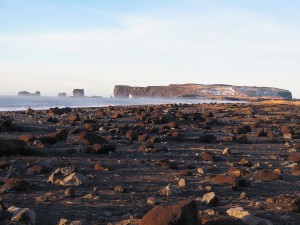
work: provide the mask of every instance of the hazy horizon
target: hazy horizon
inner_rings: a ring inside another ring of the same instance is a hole
[[[291,91],[294,98],[300,98],[299,82],[300,78],[300,13],[300,2],[295,0],[257,0],[249,1],[227,0],[169,0],[163,1],[155,0],[147,2],[133,0],[127,1],[63,0],[42,1],[34,0],[0,0],[0,77],[3,83],[0,95],[17,95],[18,91],[41,92],[42,96],[56,96],[61,92],[65,92],[70,96],[75,88],[84,89],[86,96],[99,96],[108,97],[113,95],[114,85],[149,86],[190,83],[203,84],[225,84],[243,86],[274,87]]]

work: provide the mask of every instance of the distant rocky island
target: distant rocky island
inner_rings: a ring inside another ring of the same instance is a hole
[[[84,89],[74,89],[73,92],[73,97],[85,97],[84,93]]]
[[[133,87],[125,85],[116,85],[114,89],[114,96],[117,98],[129,98],[130,96],[134,98],[145,97],[172,98],[180,98],[184,97],[195,98],[199,97],[212,98],[226,98],[231,99],[254,98],[281,99],[292,99],[292,94],[290,91],[282,89],[270,87],[241,86],[230,85],[220,84],[207,85],[199,84],[172,84],[168,86],[159,86],[137,87]]]
[[[58,93],[58,97],[62,97],[63,98],[67,97],[67,94],[64,92],[60,93]]]
[[[18,91],[18,96],[41,96],[41,95],[40,91],[36,91],[35,93],[31,93],[27,91],[20,91],[19,93]]]

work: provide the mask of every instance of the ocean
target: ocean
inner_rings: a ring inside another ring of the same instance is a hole
[[[74,108],[97,107],[102,107],[111,105],[115,106],[120,105],[155,105],[159,104],[184,103],[190,104],[195,103],[208,103],[215,102],[224,103],[229,101],[214,100],[198,98],[200,99],[168,99],[158,98],[160,99],[152,98],[131,98],[127,99],[111,98],[79,98],[65,97],[67,98],[59,97],[48,97],[26,96],[0,96],[0,111],[20,111],[28,109],[29,107],[35,110],[39,110],[48,109],[52,107],[69,107]]]

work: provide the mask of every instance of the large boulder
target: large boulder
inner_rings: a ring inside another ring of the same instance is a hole
[[[56,131],[44,136],[40,137],[39,140],[44,143],[52,144],[56,144],[54,143],[61,141],[66,141],[68,135],[68,131],[65,129],[60,129]]]
[[[0,138],[0,156],[17,155],[25,155],[29,153],[27,145],[23,140],[15,139],[6,139]]]
[[[173,205],[165,206],[156,206],[143,217],[140,225],[196,225],[198,224],[198,220],[196,202],[194,201],[185,200]]]

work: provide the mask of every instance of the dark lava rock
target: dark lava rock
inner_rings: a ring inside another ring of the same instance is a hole
[[[246,135],[244,134],[240,134],[242,135],[237,135],[236,138],[236,142],[242,144],[248,144],[249,142],[249,141]]]
[[[270,208],[275,208],[278,210],[279,207],[282,210],[298,212],[300,212],[300,198],[298,195],[294,195],[282,194],[283,195],[276,196],[272,198],[268,198],[266,201],[267,207]]]
[[[72,109],[68,107],[64,108],[60,108],[56,107],[54,108],[50,108],[48,111],[49,114],[58,115],[60,115],[70,113],[72,112]]]
[[[169,169],[173,169],[174,170],[179,168],[177,164],[178,163],[168,161],[161,164],[162,168]]]
[[[218,216],[205,216],[201,217],[201,224],[204,225],[246,225],[240,220],[236,220],[232,218],[223,216],[216,215]]]
[[[4,184],[0,187],[0,193],[2,193],[6,191],[25,191],[29,188],[30,184],[26,180],[18,178],[9,178],[11,179],[7,179]]]
[[[262,128],[258,128],[257,130],[256,128],[255,135],[257,137],[263,137],[267,136],[267,132]]]
[[[59,123],[59,119],[55,117],[48,117],[47,120],[47,122],[52,123],[54,124]]]
[[[143,217],[140,225],[197,225],[200,223],[198,222],[197,209],[196,202],[187,200],[186,201],[182,201],[174,205],[166,206],[156,206]]]
[[[204,134],[200,136],[198,140],[199,142],[210,143],[217,142],[217,139],[215,135],[211,134]]]
[[[81,133],[78,138],[81,141],[85,144],[93,145],[94,144],[105,144],[109,142],[104,138],[101,136],[95,133]]]
[[[0,156],[17,155],[25,155],[30,153],[28,150],[27,145],[23,140],[15,139],[4,139],[0,138]]]
[[[238,134],[245,134],[249,132],[251,132],[251,128],[250,125],[239,125],[241,126],[237,126],[233,128],[233,133]]]
[[[116,145],[112,144],[94,144],[92,148],[93,149],[93,153],[100,154],[108,154],[110,152],[114,152],[116,149]]]
[[[71,134],[78,134],[82,132],[83,131],[79,128],[81,127],[75,127],[68,132]]]
[[[70,187],[66,189],[64,193],[65,197],[67,197],[72,198],[76,196],[76,190],[74,188]]]

